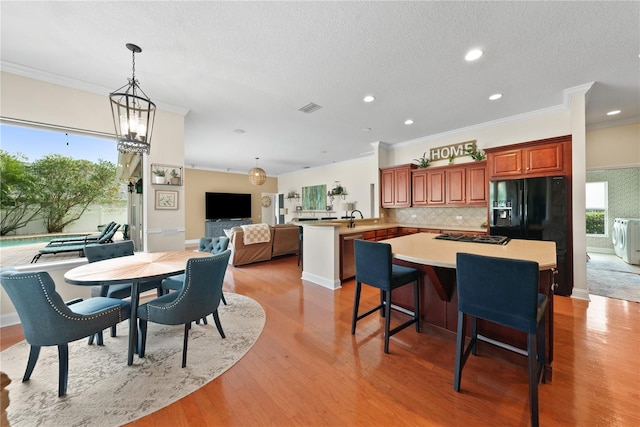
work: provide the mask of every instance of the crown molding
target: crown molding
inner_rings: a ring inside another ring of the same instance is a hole
[[[0,70],[9,73],[28,78],[88,92],[99,95],[105,96],[113,91],[113,88],[108,88],[88,82],[70,78],[63,76],[15,64],[0,60]],[[185,116],[190,110],[184,107],[178,106],[160,101],[153,100],[159,109]]]
[[[566,110],[567,108],[562,104],[554,106],[504,118],[478,124],[466,127],[418,138],[400,143],[393,144],[391,149],[395,149],[420,143],[423,143],[461,134],[470,133],[484,129],[495,127],[513,122],[542,116]]]

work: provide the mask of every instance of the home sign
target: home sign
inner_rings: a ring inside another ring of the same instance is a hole
[[[459,143],[446,146],[438,147],[430,149],[430,159],[433,161],[448,159],[468,155],[466,151],[468,149],[472,149],[476,144],[476,140],[467,141]]]

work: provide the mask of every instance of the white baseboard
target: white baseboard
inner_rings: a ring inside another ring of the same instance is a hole
[[[583,289],[579,289],[574,287],[571,296],[571,298],[581,299],[583,300],[590,301],[589,293],[588,290]]]
[[[341,288],[340,280],[331,280],[324,277],[312,274],[307,272],[303,272],[302,276],[302,280],[310,281],[323,287],[334,290]]]
[[[0,316],[0,328],[3,327],[15,325],[21,323],[18,315],[15,311],[14,313],[4,314]]]

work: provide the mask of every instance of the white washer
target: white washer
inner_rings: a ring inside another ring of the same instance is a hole
[[[632,264],[640,265],[640,218],[616,218],[614,221],[614,229],[612,237],[615,253],[627,263]]]

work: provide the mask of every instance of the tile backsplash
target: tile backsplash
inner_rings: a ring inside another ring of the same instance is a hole
[[[452,225],[474,227],[478,227],[487,222],[487,207],[431,207],[417,208],[394,209],[384,209],[385,216],[389,222],[394,222],[404,224],[429,225]]]

